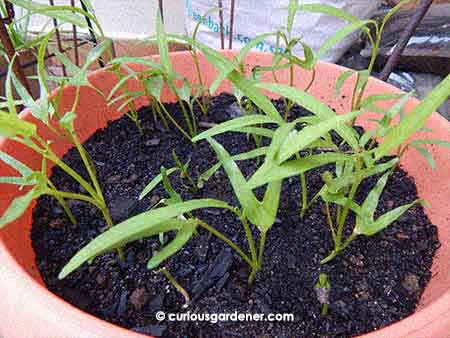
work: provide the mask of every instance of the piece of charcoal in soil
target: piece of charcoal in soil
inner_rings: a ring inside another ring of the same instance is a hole
[[[223,243],[203,230],[178,253],[163,264],[193,298],[188,309],[182,308],[186,301],[164,276],[146,268],[147,261],[161,246],[157,237],[148,238],[131,243],[124,248],[126,260],[120,263],[114,251],[96,258],[91,265],[86,264],[63,280],[56,279],[60,270],[78,250],[107,228],[96,208],[79,201],[69,203],[79,223],[75,226],[70,223],[55,200],[47,196],[40,198],[33,212],[32,240],[38,268],[49,290],[97,317],[144,334],[168,337],[349,337],[377,329],[399,320],[413,313],[423,290],[431,277],[430,269],[435,251],[439,246],[436,227],[431,224],[421,206],[416,206],[382,232],[370,238],[360,237],[330,263],[321,266],[320,261],[333,249],[322,202],[315,203],[303,219],[299,219],[301,194],[299,178],[290,178],[285,181],[277,222],[268,233],[263,268],[251,289],[247,284],[248,268],[242,260]],[[167,195],[160,185],[146,199],[136,202],[140,192],[160,171],[161,164],[168,168],[174,165],[171,154],[174,149],[184,162],[191,156],[190,174],[195,178],[217,161],[210,146],[204,141],[194,148],[188,140],[173,132],[167,132],[159,122],[155,124],[150,109],[141,109],[140,116],[145,134],[141,137],[129,118],[122,117],[91,136],[84,145],[97,165],[98,176],[108,204],[117,222],[147,210]],[[216,323],[158,322],[154,316],[159,309],[169,314],[190,311],[194,313],[294,313],[295,322],[226,322]],[[414,200],[417,194],[413,179],[400,169],[396,169],[381,198],[377,215]],[[186,199],[209,197],[222,199],[233,205],[238,205],[225,173],[220,169],[196,196],[184,188],[179,175],[171,175],[172,186]],[[234,240],[240,247],[247,249],[243,228],[231,212],[205,210],[195,214]],[[235,100],[231,95],[222,94],[212,99],[209,117],[199,119],[211,123],[228,119],[227,112],[235,112]],[[215,137],[232,155],[254,149],[252,139],[236,132]],[[322,318],[314,286],[321,271],[326,273],[331,283],[329,314]],[[52,181],[57,187],[66,191],[83,192],[77,184],[58,169],[53,169]],[[322,187],[320,174],[325,170],[334,170],[332,165],[306,173],[310,198]],[[85,173],[79,156],[72,149],[64,157],[64,161],[81,173]],[[361,201],[376,183],[378,177],[373,177],[363,182],[355,198]],[[240,161],[239,165],[245,176],[251,175],[257,166],[255,161]],[[181,113],[177,104],[168,104],[167,108],[181,122]],[[292,110],[291,118],[310,114],[296,105]],[[273,101],[281,113],[284,109],[282,101]],[[345,236],[352,225],[350,219]]]

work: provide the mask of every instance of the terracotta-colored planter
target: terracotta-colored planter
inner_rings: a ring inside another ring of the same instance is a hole
[[[145,337],[105,322],[79,310],[48,291],[43,284],[36,266],[30,240],[31,207],[21,219],[5,227],[0,233],[0,336],[7,338],[52,337],[102,337],[106,338]],[[433,267],[433,276],[424,293],[419,307],[415,314],[399,322],[363,337],[376,337],[402,338],[423,337],[446,338],[450,337],[450,190],[450,165],[448,148],[429,147],[436,160],[438,169],[431,171],[425,160],[414,151],[410,151],[402,160],[402,167],[415,178],[420,196],[430,202],[431,206],[427,212],[432,222],[438,226],[441,246],[434,260]],[[108,120],[115,120],[123,114],[108,106],[105,101],[91,89],[82,88],[77,113],[76,125],[81,139],[85,140],[99,128],[104,127]],[[326,63],[318,63],[316,79],[311,89],[311,93],[341,113],[349,109],[351,88],[350,82],[344,86],[341,97],[336,98],[333,93],[334,83],[344,68]],[[0,149],[14,156],[31,167],[39,168],[41,164],[40,158],[30,151],[8,140],[0,140]],[[189,79],[195,81],[194,67],[187,52],[172,53],[172,60],[175,70],[181,73]],[[435,112],[426,125],[435,131],[430,137],[450,140],[450,124]],[[108,92],[116,81],[114,76],[102,70],[91,73],[90,79],[92,83],[103,91]],[[0,185],[0,214],[2,214],[11,199],[21,193],[14,186]],[[399,92],[398,89],[375,79],[370,79],[367,94],[393,92]],[[246,60],[250,70],[255,65],[270,65],[271,55],[259,53],[251,53]],[[60,111],[64,112],[71,106],[74,95],[74,88],[65,88],[63,92]],[[211,83],[216,73],[212,66],[201,58],[202,73],[207,84]],[[296,76],[298,88],[303,88],[309,81],[311,74],[299,69]],[[60,142],[54,144],[55,150],[60,156],[68,150],[68,144]],[[6,165],[0,163],[0,175],[8,175],[15,174]],[[44,137],[55,138],[45,127],[40,126],[39,131]],[[412,99],[407,103],[407,111],[418,104],[418,100]],[[26,120],[34,120],[29,112],[25,111],[20,116]],[[167,91],[163,95],[165,101],[173,101],[173,95]],[[367,115],[361,118],[359,123],[370,128],[370,122],[366,121]],[[218,91],[230,91],[230,85],[225,82]],[[279,80],[287,79],[287,73],[280,72]],[[145,98],[137,101],[138,107],[146,104]],[[232,52],[223,52],[230,56]],[[130,86],[138,86],[135,82]]]

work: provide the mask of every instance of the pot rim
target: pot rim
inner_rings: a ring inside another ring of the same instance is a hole
[[[38,299],[42,297],[46,299],[51,300],[53,308],[47,312],[58,312],[60,307],[66,309],[71,320],[80,322],[86,327],[98,327],[109,332],[113,332],[118,337],[143,338],[148,336],[137,333],[100,319],[82,310],[67,302],[48,290],[45,286],[39,283],[24,269],[22,265],[18,264],[10,252],[0,238],[0,271],[2,276],[6,273],[19,275],[25,287],[30,288],[35,292],[41,295]],[[445,315],[450,319],[450,287],[438,298],[419,310],[397,322],[391,324],[381,329],[364,334],[359,338],[392,337],[403,337],[404,332],[413,333],[410,328],[414,326],[416,331],[424,328],[440,320]],[[402,92],[397,88],[387,83],[375,78],[371,77],[370,82],[375,83],[380,87],[389,92]],[[339,73],[349,69],[345,67],[325,62],[319,61],[315,67],[330,67],[335,68]],[[450,131],[450,123],[438,113],[434,112],[430,118],[449,127]],[[94,78],[106,71],[102,68],[94,71],[89,74],[89,79]],[[170,53],[172,57],[177,55],[191,57],[189,51],[179,51]],[[20,118],[31,117],[31,112],[27,109],[19,114]],[[4,286],[9,287],[9,291],[13,292],[15,288],[7,285],[10,283],[0,282]],[[0,138],[0,149],[2,149],[7,139]],[[223,50],[224,54],[234,54],[237,50]],[[250,52],[255,56],[267,54],[262,52]],[[411,97],[410,101],[417,103],[421,101]],[[424,324],[420,327],[416,327],[417,322]],[[151,56],[151,58],[158,58],[158,56]],[[56,93],[56,88],[52,95]],[[13,281],[17,281],[16,277]]]

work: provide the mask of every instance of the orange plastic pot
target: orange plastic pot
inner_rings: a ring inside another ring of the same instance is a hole
[[[42,281],[35,264],[35,258],[30,239],[32,206],[18,221],[5,227],[0,233],[0,336],[8,338],[55,337],[138,338],[143,336],[108,323],[81,311],[47,290]],[[428,337],[450,338],[450,273],[449,269],[450,255],[450,165],[448,149],[431,146],[429,149],[436,159],[437,169],[432,172],[423,157],[411,150],[401,161],[402,167],[415,179],[420,197],[430,202],[431,206],[426,213],[438,228],[441,245],[434,259],[432,268],[433,276],[424,293],[417,311],[412,315],[396,323],[364,336],[397,338]],[[91,89],[82,88],[77,111],[76,127],[83,142],[98,129],[106,126],[107,122],[118,118],[123,114],[107,104],[101,96]],[[335,97],[333,90],[337,78],[344,68],[326,63],[317,63],[316,78],[310,92],[340,113],[349,111],[352,81],[347,82],[339,97]],[[41,159],[36,154],[12,141],[0,139],[0,149],[12,155],[32,168],[41,168]],[[193,82],[197,81],[189,52],[179,52],[171,55],[174,68]],[[429,137],[450,140],[450,124],[435,112],[426,125],[435,131]],[[102,69],[90,74],[90,81],[106,94],[116,83],[116,77]],[[11,185],[0,185],[0,215],[4,212],[7,206],[14,197],[24,192]],[[62,156],[70,146],[58,139],[46,128],[39,124],[39,133],[44,137],[54,141],[53,146],[57,154]],[[371,79],[366,94],[400,92],[396,88],[375,79]],[[271,65],[271,54],[250,53],[246,59],[247,67]],[[68,111],[74,97],[74,88],[64,88],[59,112]],[[200,61],[205,83],[210,84],[217,73],[202,57]],[[311,78],[311,73],[298,69],[295,78],[297,87],[304,88]],[[15,175],[12,169],[0,163],[0,175]],[[369,129],[368,115],[361,116],[358,123]],[[173,95],[166,89],[163,94],[163,101],[174,101]],[[29,111],[25,111],[20,114],[23,120],[34,121]],[[410,99],[407,105],[407,111],[418,104],[418,100]],[[288,73],[283,71],[278,76],[280,81],[287,80]],[[230,85],[224,82],[219,91],[230,91]],[[138,107],[147,104],[146,99],[139,99],[136,103]],[[138,83],[130,82],[130,89],[136,89]],[[261,81],[272,81],[269,76]],[[233,53],[226,51],[226,55],[231,57]]]

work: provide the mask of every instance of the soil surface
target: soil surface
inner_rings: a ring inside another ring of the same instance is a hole
[[[248,269],[244,262],[222,242],[202,229],[181,251],[163,264],[190,295],[191,301],[186,309],[183,297],[163,275],[146,269],[147,260],[162,247],[157,237],[137,241],[124,247],[126,261],[119,261],[114,251],[97,258],[90,265],[86,264],[62,281],[57,278],[59,271],[77,251],[107,228],[96,207],[77,201],[68,202],[79,224],[72,225],[55,200],[47,196],[40,198],[33,212],[32,239],[38,267],[45,282],[50,290],[81,309],[107,321],[144,334],[166,337],[243,337],[349,337],[381,328],[413,313],[423,290],[431,277],[430,269],[435,251],[439,246],[436,227],[430,223],[421,206],[413,207],[389,227],[374,237],[359,237],[341,254],[325,266],[319,263],[333,248],[323,203],[319,201],[312,206],[303,220],[299,219],[301,192],[299,178],[285,180],[277,222],[268,233],[263,268],[252,287],[247,287]],[[161,185],[142,201],[138,201],[139,192],[160,172],[161,164],[168,168],[175,165],[171,154],[174,150],[183,161],[191,160],[189,171],[195,180],[216,161],[213,151],[205,141],[195,147],[177,133],[168,133],[161,122],[154,123],[151,111],[143,109],[140,113],[145,134],[142,138],[127,116],[111,123],[104,129],[98,131],[84,144],[97,166],[98,176],[114,220],[118,222],[148,209],[167,196]],[[263,313],[292,313],[295,317],[294,322],[184,322],[156,321],[157,310],[169,313]],[[413,179],[400,169],[396,169],[382,195],[376,217],[380,214],[416,199],[417,195]],[[171,176],[173,187],[186,199],[208,197],[222,199],[233,205],[238,205],[225,173],[221,168],[198,193],[191,193],[177,173]],[[208,209],[194,214],[231,238],[247,251],[245,236],[240,222],[229,212],[216,209]],[[221,122],[240,113],[232,96],[222,94],[212,100],[208,119],[203,118],[203,122]],[[253,140],[236,132],[216,137],[232,155],[254,149]],[[320,305],[314,286],[321,271],[327,274],[331,284],[328,315],[322,318]],[[56,168],[52,176],[53,183],[63,191],[83,192],[79,185]],[[307,173],[308,192],[310,198],[322,187],[321,172],[335,169],[330,166]],[[63,159],[78,171],[85,174],[81,160],[76,151],[70,150]],[[361,202],[376,182],[377,176],[363,182],[355,198]],[[238,162],[245,175],[250,175],[256,168],[256,160]],[[166,106],[175,116],[180,117],[179,105],[170,104]],[[309,114],[296,106],[291,115],[296,116]],[[350,218],[346,231],[347,236],[354,223]],[[278,110],[285,111],[281,102],[275,102]]]

